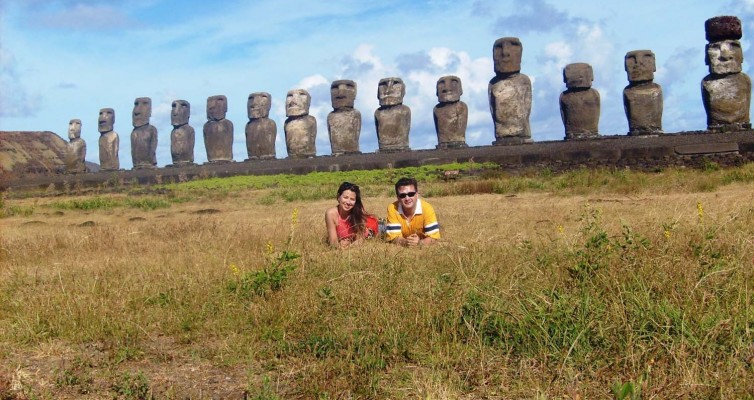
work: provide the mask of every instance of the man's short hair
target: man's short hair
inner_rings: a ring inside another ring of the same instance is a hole
[[[400,187],[408,186],[413,185],[415,190],[418,191],[418,185],[417,180],[413,178],[403,177],[396,182],[395,187],[395,192],[397,196],[399,193],[398,191]]]

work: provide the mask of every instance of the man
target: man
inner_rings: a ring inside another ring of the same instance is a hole
[[[440,239],[439,225],[433,207],[427,202],[419,198],[418,185],[416,179],[403,177],[395,185],[397,200],[388,206],[386,232],[388,241],[400,245],[410,247],[426,244],[431,244]]]

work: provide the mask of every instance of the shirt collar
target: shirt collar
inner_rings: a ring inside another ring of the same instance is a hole
[[[418,198],[416,202],[416,208],[414,214],[414,215],[418,215],[422,214],[422,202],[420,198]],[[398,205],[398,212],[404,216],[406,216],[403,210],[401,202],[399,200]]]

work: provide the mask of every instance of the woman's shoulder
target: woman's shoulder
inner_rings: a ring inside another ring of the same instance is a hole
[[[329,217],[333,217],[331,218],[337,217],[338,212],[337,207],[332,207],[327,209],[325,213],[326,216]]]

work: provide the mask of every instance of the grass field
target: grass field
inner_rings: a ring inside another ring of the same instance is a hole
[[[516,177],[483,173],[448,182],[425,174],[421,191],[437,210],[444,238],[437,245],[418,249],[399,248],[377,240],[343,251],[325,247],[324,210],[333,204],[338,181],[362,182],[366,208],[383,218],[397,171],[379,175],[337,174],[259,183],[239,178],[193,182],[125,193],[71,193],[61,196],[5,194],[0,213],[0,399],[352,399],[356,398],[425,399],[585,399],[754,398],[754,165],[734,169],[698,171],[672,170],[650,174],[622,171],[578,171],[561,175],[542,173]]]

